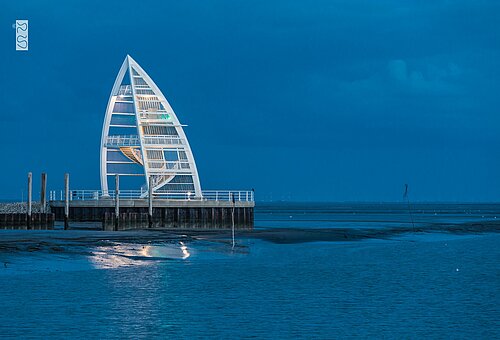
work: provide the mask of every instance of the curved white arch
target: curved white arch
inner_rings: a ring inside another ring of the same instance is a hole
[[[101,155],[100,159],[101,189],[107,194],[109,177],[117,174],[121,176],[144,176],[145,187],[152,185],[154,193],[192,193],[194,197],[202,197],[201,187],[194,157],[183,129],[175,113],[160,89],[136,61],[127,55],[121,67],[112,89],[105,115],[101,139]],[[127,135],[110,130],[127,131]]]

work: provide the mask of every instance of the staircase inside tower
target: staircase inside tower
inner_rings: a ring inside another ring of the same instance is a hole
[[[174,176],[172,175],[153,175],[151,179],[152,182],[151,183],[153,188],[153,192],[157,190],[170,181]]]
[[[138,164],[143,165],[143,162],[141,154],[140,149],[136,147],[120,147],[120,151],[128,158],[134,162]]]

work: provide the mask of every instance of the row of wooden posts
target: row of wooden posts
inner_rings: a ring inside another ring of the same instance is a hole
[[[28,172],[28,191],[26,212],[18,211],[6,212],[0,213],[0,228],[5,229],[13,228],[18,230],[18,227],[26,227],[26,229],[44,229],[53,227],[54,215],[48,212],[48,207],[46,199],[47,185],[47,174],[42,172],[41,177],[40,206],[40,211],[36,213],[33,213],[32,202],[33,191],[32,184],[32,173]]]
[[[68,229],[69,225],[69,203],[70,199],[69,182],[69,174],[65,172],[64,181],[64,198],[65,202],[64,209],[64,230]],[[46,195],[47,183],[47,173],[41,173],[41,190],[40,195],[41,213],[46,213],[47,207]],[[119,223],[120,204],[119,191],[119,175],[115,175],[115,224],[114,228],[118,231]],[[32,173],[28,172],[28,187],[27,210],[28,221],[27,224],[28,229],[30,228],[30,224],[32,213]],[[150,185],[148,195],[148,224],[150,228],[152,226],[153,204],[152,185]]]
[[[64,229],[67,230],[69,226],[69,203],[70,199],[69,180],[69,173],[65,173],[64,180],[64,198],[65,202],[64,209]],[[45,213],[47,208],[46,196],[47,182],[47,173],[41,173],[41,190],[40,195],[41,213]],[[28,172],[28,195],[27,202],[28,228],[30,228],[30,222],[32,214],[32,173]],[[115,215],[116,219],[115,226],[115,230],[118,230],[119,216],[119,201],[120,203],[119,194],[119,175],[115,175]],[[153,210],[152,199],[152,185],[149,186],[148,222],[150,228],[152,225],[152,214]]]
[[[64,202],[65,200],[64,209],[64,228],[66,231],[69,227],[69,214],[70,210],[69,203],[70,199],[69,180],[69,174],[65,172],[64,181]],[[120,201],[119,192],[120,183],[119,182],[119,175],[115,175],[115,222],[114,229],[116,232],[119,228]],[[41,213],[46,213],[47,211],[46,193],[47,185],[47,173],[41,173],[41,190],[40,195]],[[28,172],[28,188],[27,211],[27,227],[30,228],[30,224],[32,213],[32,173]],[[149,185],[148,192],[148,227],[151,228],[153,224],[153,198],[152,185]],[[233,199],[233,207],[232,211],[233,217],[233,230],[234,228],[234,196]]]
[[[27,209],[27,218],[26,223],[27,229],[31,229],[32,213],[32,174],[30,171],[28,174],[28,186]],[[45,214],[47,211],[46,190],[47,188],[47,174],[42,172],[41,176],[41,180],[40,203],[40,213]]]
[[[40,213],[47,213],[47,203],[46,199],[47,185],[47,174],[42,172],[41,177],[40,205]],[[32,172],[28,172],[28,186],[27,209],[27,228],[30,229],[30,225],[32,214]],[[67,172],[65,175],[65,199],[64,230],[68,229],[69,215],[69,175]]]

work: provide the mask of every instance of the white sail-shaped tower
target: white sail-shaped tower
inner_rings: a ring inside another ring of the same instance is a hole
[[[144,70],[128,55],[122,65],[114,84],[108,103],[103,126],[101,142],[101,189],[105,195],[114,183],[114,177],[119,174],[121,183],[123,179],[131,178],[129,189],[147,191],[150,184],[154,194],[172,197],[189,197],[198,198],[202,196],[200,182],[194,158],[188,141],[179,120],[165,97],[157,86]],[[120,189],[128,189],[121,184]]]

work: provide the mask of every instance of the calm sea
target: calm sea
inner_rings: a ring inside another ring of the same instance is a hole
[[[118,242],[75,247],[64,244],[59,251],[0,251],[0,322],[0,337],[87,338],[270,338],[447,338],[488,339],[500,338],[500,235],[499,230],[485,233],[459,233],[421,232],[360,241],[275,243],[253,238],[238,238],[235,249],[225,240],[212,239],[163,243],[138,244]],[[261,204],[256,211],[256,228],[381,228],[407,226],[413,221],[418,225],[460,223],[480,223],[500,218],[499,205],[416,205],[411,215],[403,205]]]

